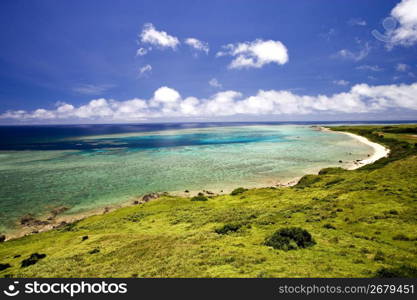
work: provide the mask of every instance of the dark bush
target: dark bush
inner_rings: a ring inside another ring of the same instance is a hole
[[[241,225],[239,224],[225,224],[223,227],[215,229],[215,232],[218,234],[227,234],[231,232],[235,232],[239,230],[241,227]]]
[[[246,191],[247,191],[247,189],[240,187],[238,188],[237,188],[232,191],[230,195],[234,196],[242,193]]]
[[[288,228],[283,228],[275,232],[272,236],[268,237],[265,241],[265,245],[273,247],[275,249],[286,250],[284,251],[291,250],[295,250],[301,248],[305,248],[310,247],[316,244],[316,243],[309,232],[301,228],[295,227],[290,227]]]
[[[192,196],[191,201],[208,201],[208,198],[202,195],[198,195],[193,197]]]
[[[344,178],[337,178],[335,179],[330,181],[325,184],[325,186],[329,186],[340,183],[344,181]]]
[[[101,251],[97,248],[94,249],[88,252],[90,254],[95,254],[100,252]]]
[[[404,128],[393,127],[389,128],[383,130],[386,132],[393,133],[417,133],[417,127],[406,127]]]
[[[384,267],[379,269],[378,270],[375,275],[376,278],[416,278],[417,276],[417,268],[413,266],[409,265],[400,265],[402,266],[388,268]]]
[[[385,256],[383,252],[379,250],[378,250],[374,256],[373,260],[376,261],[383,261],[385,260]]]
[[[417,239],[417,238],[411,238],[401,233],[396,235],[391,239],[395,240],[406,241],[416,241]]]
[[[60,230],[65,232],[76,231],[77,229],[76,230],[76,226],[78,222],[78,221],[70,223],[66,223],[64,220],[59,226],[58,224],[58,228],[60,228]]]
[[[11,265],[7,263],[6,264],[0,263],[0,271],[2,271],[6,269],[11,267]]]
[[[330,229],[336,229],[336,227],[331,224],[327,223],[323,225],[323,228]]]
[[[123,218],[125,220],[132,222],[139,222],[147,216],[148,215],[142,212],[136,212]],[[88,239],[88,236],[87,237]],[[84,238],[83,239],[84,241]]]
[[[345,172],[346,170],[340,167],[328,167],[330,168],[325,168],[320,170],[318,174],[320,175],[335,174],[339,174]]]
[[[21,267],[28,267],[28,266],[36,264],[39,260],[45,258],[46,256],[46,254],[42,254],[35,253],[31,254],[29,258],[26,259],[21,262]]]

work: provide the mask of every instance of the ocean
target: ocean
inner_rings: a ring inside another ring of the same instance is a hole
[[[0,233],[16,229],[19,218],[29,213],[38,217],[57,207],[66,206],[70,208],[65,214],[75,214],[129,201],[150,192],[173,192],[209,190],[225,192],[237,187],[250,187],[271,186],[331,166],[343,166],[357,159],[362,159],[372,152],[371,148],[343,134],[314,130],[309,123],[200,123],[81,125],[7,126],[0,126]]]

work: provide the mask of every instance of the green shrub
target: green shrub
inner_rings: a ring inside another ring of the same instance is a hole
[[[391,239],[395,240],[404,241],[411,241],[416,240],[415,238],[411,238],[401,233],[396,235]]]
[[[2,264],[4,263],[0,263],[0,271],[2,271],[6,269],[11,267],[12,266],[8,263]]]
[[[342,178],[337,178],[335,179],[330,181],[325,184],[325,186],[330,186],[336,184],[337,184],[344,181],[346,179]]]
[[[77,230],[76,226],[78,222],[78,221],[73,222],[71,223],[67,223],[64,221],[59,225],[58,226],[59,230],[65,232],[75,231]]]
[[[275,249],[286,250],[284,251],[291,250],[295,250],[301,248],[305,248],[310,247],[316,244],[316,243],[309,232],[301,228],[295,227],[291,227],[287,228],[283,228],[277,231],[272,235],[265,240],[265,245],[273,247]]]
[[[377,270],[375,277],[380,278],[416,278],[417,276],[417,268],[413,266],[409,265],[402,265],[400,266],[388,268],[384,267]]]
[[[314,184],[315,183],[319,182],[321,179],[316,175],[305,175],[299,180],[295,187],[300,188],[308,187]]]
[[[336,227],[331,224],[327,223],[323,225],[323,228],[330,229],[336,229]]]
[[[373,260],[376,261],[383,261],[385,260],[385,256],[383,252],[379,250],[378,250],[374,256]]]
[[[45,258],[46,256],[46,254],[32,253],[29,258],[25,259],[21,262],[21,267],[28,267],[28,266],[36,264],[39,260]]]
[[[345,172],[346,170],[340,167],[328,167],[330,168],[325,168],[320,170],[318,174],[321,175],[335,174],[339,174]]]
[[[234,196],[242,193],[246,191],[247,191],[247,189],[240,187],[238,188],[237,188],[232,191],[230,195]]]
[[[192,196],[191,201],[208,201],[208,198],[204,196],[200,195],[198,195],[193,197]]]
[[[218,234],[227,234],[231,232],[235,232],[239,230],[241,227],[241,225],[239,224],[225,224],[223,227],[215,229],[215,232]]]
[[[384,214],[399,215],[398,211],[394,209],[392,209],[383,213],[386,213]]]

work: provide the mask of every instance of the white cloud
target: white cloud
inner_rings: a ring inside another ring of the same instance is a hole
[[[377,65],[362,65],[355,68],[358,70],[367,70],[377,72],[382,71],[383,69]]]
[[[336,57],[338,57],[355,61],[359,61],[367,57],[370,52],[371,48],[368,43],[365,43],[361,49],[359,51],[355,52],[351,51],[347,49],[343,49],[337,52],[335,56]]]
[[[146,43],[162,48],[169,48],[176,49],[176,48],[180,43],[177,37],[172,36],[168,34],[164,31],[157,31],[153,24],[149,23],[146,24],[145,24],[143,29],[140,35],[140,38],[142,43]]]
[[[47,120],[68,120],[75,121],[90,120],[116,122],[144,120],[151,120],[156,118],[179,117],[185,118],[190,117],[209,118],[222,116],[245,115],[298,115],[313,114],[318,112],[337,113],[364,113],[392,111],[392,109],[405,109],[417,111],[417,83],[409,84],[371,86],[367,84],[359,84],[354,86],[348,91],[328,96],[319,94],[315,96],[299,95],[287,90],[259,90],[255,95],[247,97],[236,91],[226,91],[217,93],[206,99],[199,99],[195,97],[188,97],[184,98],[174,89],[167,87],[162,87],[156,90],[152,98],[147,100],[136,98],[124,101],[100,98],[92,100],[87,104],[76,107],[67,103],[59,103],[55,109],[48,110],[41,108],[30,112],[21,110],[13,111],[8,111],[0,115],[0,119],[14,119],[22,121],[41,122]]]
[[[185,44],[189,45],[191,47],[196,50],[205,52],[207,55],[209,51],[209,47],[208,43],[201,41],[195,38],[188,38],[185,40]]]
[[[181,97],[179,93],[175,90],[171,88],[164,86],[155,91],[154,94],[153,100],[158,103],[175,103],[181,99]]]
[[[218,52],[215,56],[223,56],[227,55],[235,57],[229,65],[229,68],[233,69],[234,68],[238,69],[243,68],[262,68],[265,64],[274,63],[282,65],[289,61],[287,49],[284,44],[279,41],[275,41],[271,40],[265,41],[258,39],[254,41],[241,43],[231,44],[223,46],[223,51]]]
[[[142,47],[138,49],[136,53],[136,56],[143,56],[147,54],[148,53],[148,49],[146,49]]]
[[[211,78],[213,79],[209,80],[209,85],[216,88],[222,88],[222,84],[218,82],[219,81],[215,78]]]
[[[93,84],[82,84],[73,88],[72,91],[80,94],[91,95],[99,95],[105,92],[114,87],[114,85],[110,84],[97,84],[99,85]]]
[[[400,72],[404,72],[408,70],[409,68],[409,66],[403,63],[398,63],[396,66],[396,70]]]
[[[359,18],[353,18],[348,21],[348,23],[349,25],[354,26],[366,26],[367,24],[368,23],[364,20]]]
[[[152,70],[152,66],[148,64],[140,68],[139,69],[139,74],[140,76],[144,76],[144,75]]]
[[[344,80],[334,80],[333,83],[337,85],[344,86],[350,85],[348,84],[351,82]]]
[[[391,12],[391,16],[395,18],[398,21],[399,25],[397,28],[390,32],[391,40],[392,44],[397,44],[401,45],[408,46],[414,45],[417,41],[417,0],[403,0],[395,6]]]

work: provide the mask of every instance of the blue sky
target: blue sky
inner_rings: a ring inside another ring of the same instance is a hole
[[[17,1],[6,0],[0,2],[0,123],[58,123],[244,120],[316,120],[417,119],[417,0],[389,1],[370,0],[238,1]],[[396,27],[387,31],[382,24],[385,18],[393,19]],[[388,38],[384,41],[374,37],[373,29]]]

